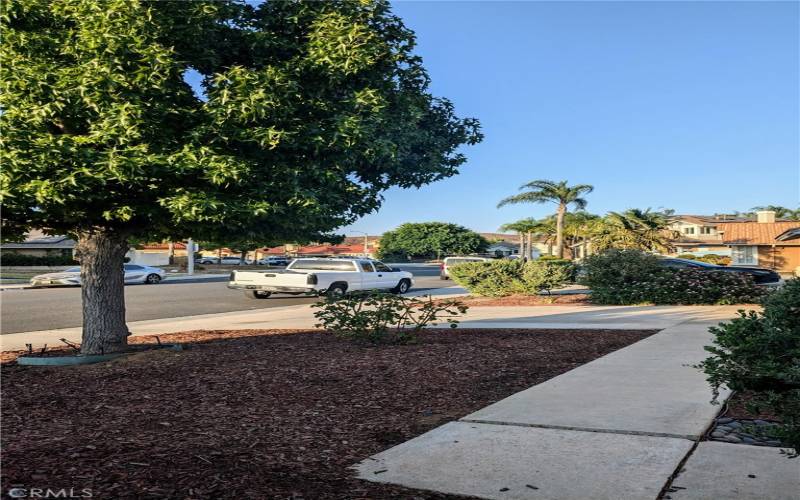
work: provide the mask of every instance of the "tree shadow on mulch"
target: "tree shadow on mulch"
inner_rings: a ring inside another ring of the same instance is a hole
[[[194,342],[185,352],[151,351],[102,364],[63,368],[25,367],[6,362],[2,367],[3,397],[2,413],[3,489],[11,486],[92,489],[93,498],[304,498],[311,499],[368,498],[459,498],[355,480],[351,466],[369,456],[650,335],[656,331],[434,330],[424,332],[418,344],[403,346],[357,346],[322,332],[243,331],[231,332],[194,332],[160,336],[162,342]],[[154,338],[136,338],[136,342],[153,342]]]

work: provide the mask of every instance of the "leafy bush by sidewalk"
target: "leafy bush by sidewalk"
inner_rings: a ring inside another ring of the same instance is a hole
[[[733,304],[758,302],[767,293],[765,289],[756,285],[751,276],[738,273],[707,271],[689,268],[668,268],[660,266],[658,257],[638,250],[611,249],[602,253],[590,256],[584,261],[582,282],[592,290],[591,300],[595,303],[617,305],[626,305],[643,303],[666,304]]]
[[[709,330],[715,335],[714,345],[705,347],[712,354],[699,365],[706,374],[713,388],[716,399],[720,387],[724,385],[735,391],[752,391],[755,395],[751,410],[756,411],[762,406],[780,418],[782,424],[776,432],[776,436],[793,448],[796,456],[800,450],[800,279],[794,279],[787,282],[783,288],[765,299],[763,313],[739,311],[739,317]]]
[[[352,293],[340,298],[329,297],[325,301],[311,306],[318,309],[313,315],[322,322],[315,326],[324,328],[332,332],[338,337],[366,343],[392,343],[403,344],[415,342],[420,331],[427,326],[438,321],[445,321],[453,328],[457,327],[458,322],[457,318],[468,310],[467,306],[456,300],[438,300],[407,297],[381,292],[367,291]]]
[[[569,261],[561,259],[537,260],[526,262],[519,260],[500,260],[460,264],[452,267],[449,271],[452,279],[471,293],[480,296],[499,297],[517,294],[534,295],[540,292],[560,286],[570,281],[573,274],[573,268]]]

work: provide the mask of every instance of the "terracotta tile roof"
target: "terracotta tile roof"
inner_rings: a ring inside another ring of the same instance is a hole
[[[776,238],[783,233],[791,229],[800,228],[800,221],[787,221],[771,223],[745,222],[722,223],[717,226],[717,230],[723,232],[722,239],[723,243],[729,245],[770,245],[774,244],[785,245],[800,245],[800,240],[778,241]]]
[[[333,245],[329,244],[309,245],[300,247],[290,253],[302,256],[303,255],[359,255],[363,253],[364,249],[363,243],[358,244],[341,244]],[[284,246],[277,246],[279,247],[265,248],[259,251],[267,255],[285,255],[286,251]],[[368,253],[374,252],[376,248],[373,242],[369,242],[367,248]]]

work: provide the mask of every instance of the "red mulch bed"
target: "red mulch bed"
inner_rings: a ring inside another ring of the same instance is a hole
[[[758,412],[754,412],[749,409],[748,405],[753,399],[753,394],[748,392],[735,392],[726,403],[726,410],[724,416],[739,419],[758,419],[770,421],[780,421],[780,419],[766,409],[760,408]]]
[[[571,294],[567,295],[514,295],[503,297],[480,297],[474,296],[462,297],[453,298],[471,307],[508,306],[536,306],[559,305],[590,305],[589,295],[585,294]]]
[[[422,333],[420,343],[408,346],[358,346],[321,332],[250,331],[238,332],[194,332],[161,336],[162,341],[196,342],[183,352],[153,350],[102,364],[57,368],[2,365],[3,398],[2,405],[3,490],[10,486],[91,488],[95,499],[183,498],[329,499],[378,498],[458,498],[354,479],[351,466],[367,457],[526,388],[651,335],[656,331],[435,330]]]

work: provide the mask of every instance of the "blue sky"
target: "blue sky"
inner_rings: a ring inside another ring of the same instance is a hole
[[[762,204],[798,205],[800,198],[800,4],[793,2],[421,2],[395,2],[394,9],[418,35],[418,49],[432,78],[432,93],[452,99],[460,115],[480,118],[486,138],[482,144],[464,149],[469,159],[458,176],[415,190],[389,190],[381,210],[345,228],[377,234],[408,221],[444,221],[458,223],[479,231],[495,231],[500,224],[528,216],[541,217],[553,212],[548,205],[496,207],[497,202],[531,179],[547,179],[594,184],[587,209],[596,213],[633,207],[672,208],[681,213],[710,213],[743,210]]]

